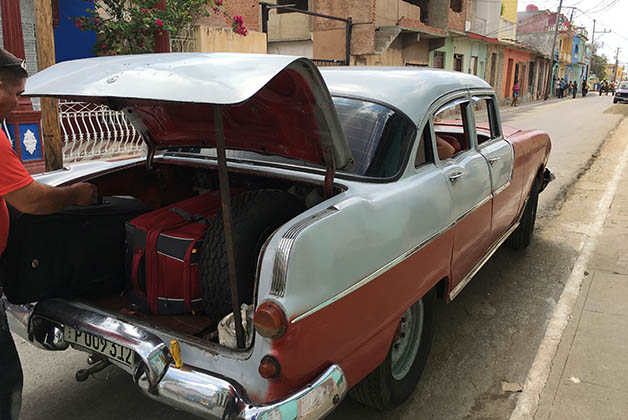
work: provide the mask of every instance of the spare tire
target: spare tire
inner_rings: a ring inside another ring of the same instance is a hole
[[[240,303],[252,303],[254,287],[257,258],[265,241],[278,227],[305,210],[303,203],[293,195],[281,190],[264,189],[244,192],[232,198],[231,207],[232,233],[236,274]],[[231,293],[228,269],[227,249],[225,240],[223,215],[221,210],[212,222],[206,234],[201,253],[199,276],[202,296],[206,313],[211,319],[217,321],[232,311]]]

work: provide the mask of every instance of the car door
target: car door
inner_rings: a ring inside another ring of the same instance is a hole
[[[497,241],[514,221],[519,203],[516,196],[518,192],[516,188],[509,188],[513,176],[514,160],[514,150],[512,144],[505,140],[501,132],[495,98],[491,95],[479,95],[472,96],[475,134],[478,145],[478,150],[487,161],[491,180],[491,192],[493,196],[493,211],[490,240],[491,244]]]
[[[491,225],[491,186],[490,173],[486,159],[477,149],[477,144],[471,125],[472,120],[470,99],[467,95],[462,95],[448,101],[434,112],[432,122],[437,146],[444,139],[453,144],[452,136],[460,143],[455,145],[455,153],[450,157],[438,157],[438,165],[447,184],[452,200],[452,218],[454,239],[451,264],[451,299],[455,296],[469,280],[473,271],[489,248]]]

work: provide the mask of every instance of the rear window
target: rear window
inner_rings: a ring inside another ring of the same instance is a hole
[[[391,178],[396,176],[400,171],[405,161],[414,132],[414,125],[407,117],[385,106],[363,100],[348,98],[334,97],[333,101],[342,127],[355,160],[355,166],[350,170],[338,170],[339,175],[345,174],[373,178]],[[242,159],[276,163],[283,163],[308,167],[321,168],[321,166],[308,162],[288,157],[243,150],[227,150],[226,154],[228,159]],[[194,147],[172,147],[167,150],[172,153],[190,153],[204,155],[212,158],[216,156],[216,148]]]
[[[381,178],[387,178],[395,176],[401,169],[414,126],[408,119],[383,105],[357,99],[334,97],[333,101],[343,129],[355,160],[355,165],[351,173],[361,176]]]

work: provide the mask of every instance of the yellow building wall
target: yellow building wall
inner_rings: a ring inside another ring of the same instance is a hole
[[[511,22],[516,23],[517,21],[517,14],[518,0],[502,0],[502,12],[501,17]]]
[[[246,36],[242,36],[235,33],[229,28],[222,28],[203,25],[196,26],[195,32],[196,52],[233,52],[254,53],[267,54],[267,47],[266,34],[259,32],[249,30]]]
[[[399,20],[403,17],[416,20],[420,20],[420,14],[421,10],[418,6],[408,3],[402,0],[376,0],[376,26],[394,26],[398,24]]]

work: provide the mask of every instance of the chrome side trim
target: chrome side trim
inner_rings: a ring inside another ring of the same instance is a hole
[[[468,215],[489,201],[493,198],[494,194],[491,193],[486,197],[472,207],[466,211],[455,220],[454,224],[458,223]]]
[[[453,300],[460,292],[470,281],[490,258],[499,247],[512,233],[519,225],[520,221],[518,220],[504,235],[495,242],[489,250],[484,256],[468,274],[450,291],[449,295],[449,299]]]
[[[511,182],[511,180],[507,180],[509,181],[502,186],[493,192],[492,195],[494,197],[496,196],[510,186]]]
[[[332,304],[367,284],[385,272],[391,269],[423,248],[431,242],[452,228],[457,223],[453,222],[447,226],[447,227],[436,233],[416,246],[412,248],[372,273],[331,298],[314,307],[302,314],[292,320],[291,323],[293,324]]]
[[[291,250],[297,236],[306,228],[317,221],[322,219],[339,211],[338,207],[331,206],[308,217],[295,224],[285,232],[279,241],[275,257],[273,269],[273,277],[271,285],[270,294],[279,297],[284,297],[285,293],[287,270]]]
[[[313,381],[286,398],[270,404],[260,404],[252,402],[240,385],[232,380],[188,367],[178,368],[171,365],[154,393],[149,392],[148,381],[144,375],[137,380],[137,385],[148,397],[189,413],[206,419],[253,420],[284,419],[315,420],[322,419],[335,409],[346,395],[348,388],[347,381],[341,368],[337,365],[332,365]]]

